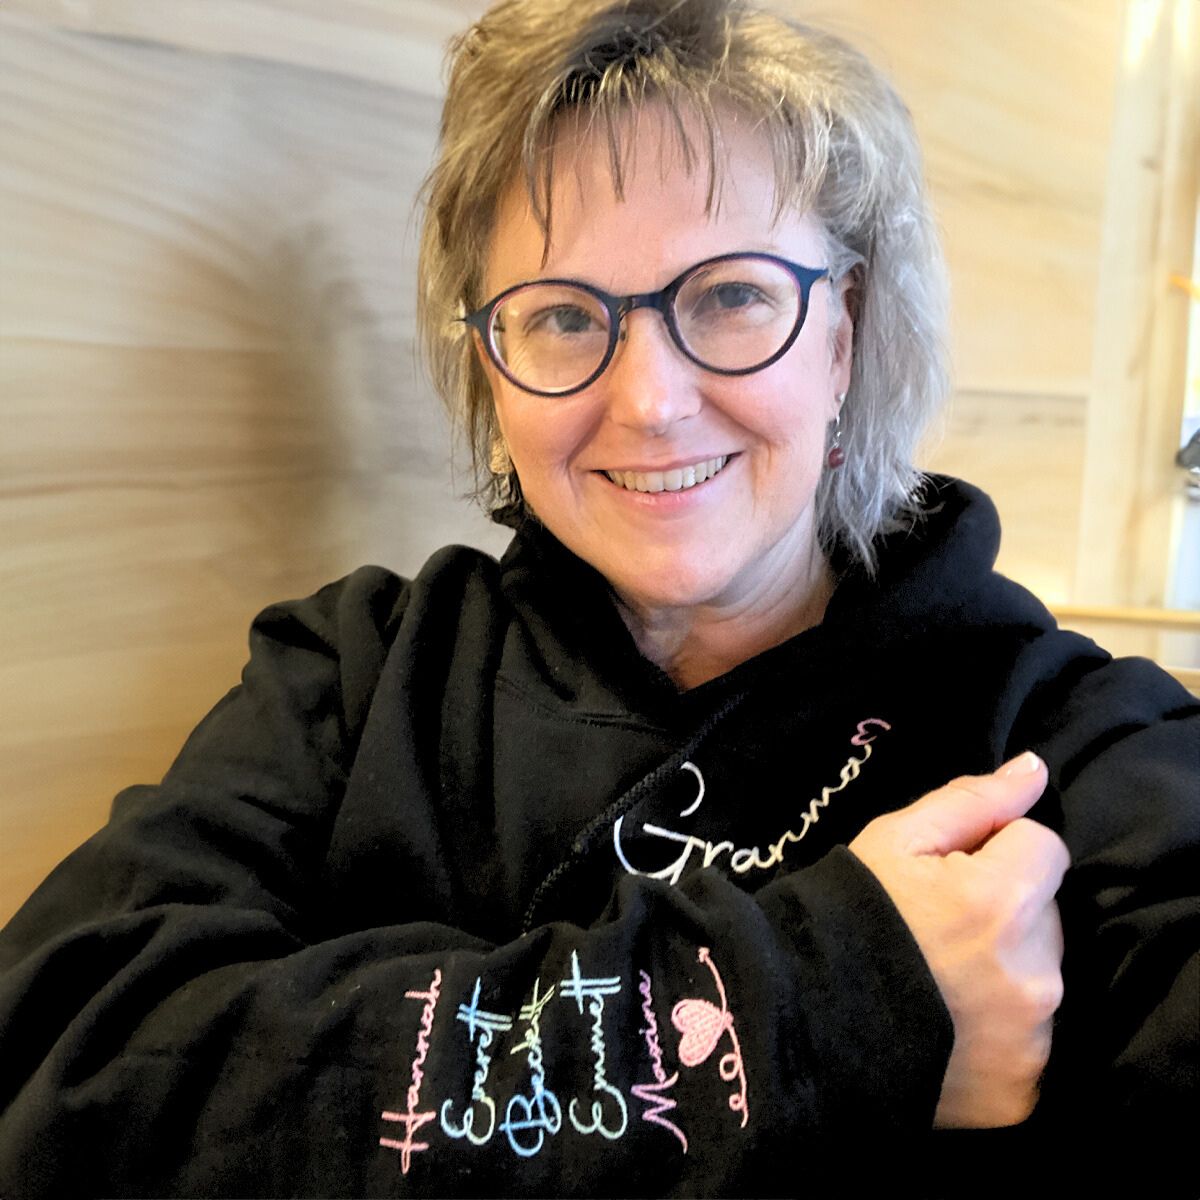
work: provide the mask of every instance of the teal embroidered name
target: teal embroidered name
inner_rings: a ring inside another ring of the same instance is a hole
[[[511,1017],[479,1009],[481,981],[477,976],[470,1005],[459,1005],[455,1018],[468,1026],[468,1042],[474,1042],[478,1032],[476,1065],[471,1092],[471,1101],[458,1125],[453,1124],[450,1114],[454,1100],[448,1099],[443,1103],[440,1114],[440,1123],[444,1133],[453,1138],[466,1138],[475,1145],[483,1145],[492,1137],[496,1122],[496,1104],[484,1087],[488,1077],[491,1059],[489,1051],[495,1033],[510,1030],[513,1022]],[[481,1114],[486,1121],[486,1132],[477,1132],[476,1120]]]
[[[572,975],[560,983],[560,998],[576,1000],[579,1013],[584,1013],[585,999],[592,1019],[591,1047],[594,1058],[592,1091],[597,1098],[592,1099],[590,1106],[591,1122],[586,1124],[578,1117],[579,1097],[572,1098],[568,1110],[571,1123],[580,1134],[600,1133],[604,1138],[615,1139],[624,1135],[627,1124],[627,1105],[622,1093],[606,1080],[606,1050],[603,1028],[604,997],[621,992],[620,976],[585,978],[581,975],[577,951],[572,952]],[[606,1099],[610,1110],[615,1110],[614,1119],[611,1123],[606,1122]]]

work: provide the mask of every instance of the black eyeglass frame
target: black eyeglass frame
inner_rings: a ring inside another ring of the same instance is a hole
[[[613,295],[595,286],[574,279],[552,278],[528,281],[509,287],[460,320],[478,333],[489,357],[502,375],[518,388],[530,394],[546,397],[563,397],[573,395],[587,388],[603,374],[612,360],[621,335],[621,322],[627,314],[641,308],[653,308],[661,314],[673,342],[688,359],[703,369],[724,376],[748,375],[764,369],[780,359],[793,345],[805,323],[812,286],[824,278],[833,278],[829,268],[811,268],[765,252],[733,252],[704,260],[691,266],[658,291],[622,296]],[[742,368],[719,368],[702,361],[686,344],[677,324],[674,307],[675,298],[691,277],[705,268],[736,259],[751,259],[771,262],[785,268],[796,281],[800,301],[794,327],[783,343],[770,357],[755,365]],[[536,285],[554,285],[570,287],[588,293],[603,305],[609,316],[608,346],[597,368],[580,383],[564,389],[544,390],[531,387],[513,376],[495,346],[493,323],[497,309],[513,294]]]

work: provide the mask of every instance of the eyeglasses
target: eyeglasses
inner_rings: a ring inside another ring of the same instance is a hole
[[[506,289],[461,320],[478,332],[491,360],[507,379],[521,389],[539,396],[566,396],[586,388],[601,375],[613,358],[625,315],[639,308],[654,308],[662,315],[673,342],[689,360],[714,373],[733,376],[753,373],[774,363],[791,347],[803,327],[813,284],[831,274],[827,268],[811,269],[766,253],[733,253],[710,258],[687,269],[659,291],[618,297],[578,280],[551,279],[519,284]]]

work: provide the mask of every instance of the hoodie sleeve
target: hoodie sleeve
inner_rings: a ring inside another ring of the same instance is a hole
[[[1032,710],[1024,733],[1051,766],[1051,787],[1057,794],[1062,832],[1073,861],[1059,897],[1065,936],[1065,998],[1055,1032],[1054,1049],[1035,1123],[1079,1152],[1079,1161],[1092,1163],[1108,1187],[1123,1170],[1143,1186],[1156,1179],[1166,1195],[1176,1186],[1193,1195],[1197,1176],[1190,1147],[1200,1107],[1200,705],[1172,678],[1145,659],[1100,660],[1092,653],[1065,666]],[[1132,1151],[1113,1157],[1095,1155],[1094,1146],[1107,1140]]]
[[[201,724],[160,786],[122,792],[107,826],[57,868],[0,937],[0,1195],[590,1194],[707,1194],[788,1191],[842,1169],[848,1136],[865,1128],[879,1146],[930,1125],[952,1039],[951,1021],[911,936],[876,880],[844,848],[751,894],[709,871],[676,886],[624,876],[601,917],[586,927],[558,921],[499,944],[427,918],[335,933],[319,905],[321,871],[370,697],[409,601],[408,584],[368,569],[298,605],[268,609],[255,624],[244,681]]]

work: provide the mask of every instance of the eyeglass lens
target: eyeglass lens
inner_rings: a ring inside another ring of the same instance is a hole
[[[786,267],[767,259],[749,257],[704,264],[682,282],[673,299],[674,335],[684,350],[702,365],[721,371],[748,371],[770,360],[794,333],[802,303],[800,286]],[[612,336],[609,312],[603,302],[585,290],[564,284],[532,283],[509,295],[494,311],[491,331],[495,350],[511,377],[521,385],[543,392],[568,391],[581,385],[595,373],[609,352]]]

